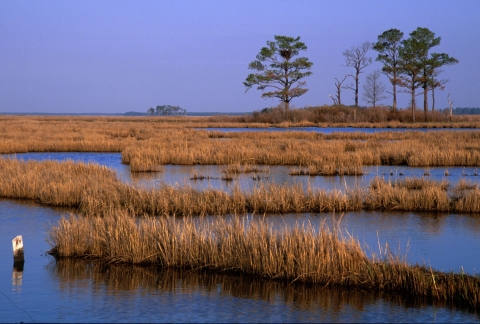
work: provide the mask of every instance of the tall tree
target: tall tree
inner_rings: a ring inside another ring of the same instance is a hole
[[[358,97],[359,75],[363,69],[368,66],[372,63],[372,59],[366,57],[367,52],[371,49],[372,44],[368,41],[356,46],[353,46],[349,49],[343,52],[345,59],[346,66],[355,68],[355,75],[353,76],[355,80],[355,89],[353,86],[347,87],[353,90],[355,94],[355,107],[358,107]]]
[[[421,74],[422,70],[422,65],[420,59],[423,55],[425,46],[417,39],[413,37],[407,39],[402,41],[402,44],[399,48],[400,65],[401,67],[400,85],[406,88],[408,93],[410,93],[411,97],[412,121],[415,122],[415,117],[416,105],[415,100],[417,88],[421,87],[422,83],[422,78]]]
[[[427,94],[429,90],[432,90],[432,112],[434,109],[434,92],[437,87],[443,90],[445,83],[449,80],[440,80],[436,77],[443,71],[439,68],[443,66],[457,64],[459,61],[453,57],[451,57],[447,54],[443,53],[432,53],[428,59],[426,60],[425,65],[423,72],[423,84],[422,88],[424,89],[424,107],[425,113],[428,109],[428,100]]]
[[[427,120],[428,104],[428,92],[434,82],[434,78],[435,72],[441,67],[445,65],[457,64],[459,61],[445,53],[433,53],[429,56],[429,51],[434,47],[440,45],[441,37],[435,37],[435,33],[426,28],[419,27],[410,34],[410,38],[416,45],[418,49],[418,55],[417,60],[421,70],[421,77],[420,82],[423,89],[425,121]]]
[[[285,113],[287,116],[290,101],[294,98],[304,94],[309,90],[304,87],[307,83],[301,80],[313,73],[309,71],[313,63],[304,57],[293,58],[301,52],[307,50],[307,46],[302,42],[300,42],[300,37],[274,36],[275,41],[267,41],[267,47],[262,47],[254,62],[250,63],[248,68],[259,72],[249,74],[244,83],[247,92],[251,87],[256,85],[258,90],[271,90],[262,93],[262,98],[277,98],[285,104]]]
[[[421,69],[421,78],[420,82],[423,89],[424,101],[424,108],[425,120],[427,120],[428,102],[428,96],[427,96],[431,73],[433,73],[432,69],[434,65],[434,61],[430,59],[428,55],[430,49],[440,44],[440,37],[435,37],[435,34],[427,28],[419,27],[410,34],[410,38],[415,41],[418,47],[419,51],[417,60],[419,65]]]
[[[378,36],[377,42],[373,44],[373,49],[379,53],[375,61],[383,62],[382,72],[387,75],[392,85],[393,111],[397,111],[397,87],[400,83],[399,75],[401,71],[400,64],[399,49],[404,33],[397,29],[390,29]]]
[[[363,96],[364,101],[376,108],[377,102],[387,98],[385,95],[386,89],[384,84],[380,81],[381,73],[377,70],[367,76],[363,87],[364,91]]]

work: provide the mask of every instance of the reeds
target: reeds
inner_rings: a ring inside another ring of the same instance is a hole
[[[447,180],[438,181],[422,178],[408,178],[391,182],[378,177],[373,180],[368,188],[348,188],[343,192],[306,189],[299,184],[293,185],[284,185],[259,183],[249,192],[245,192],[236,187],[229,193],[216,189],[197,190],[188,185],[182,186],[163,185],[158,188],[146,189],[132,187],[120,181],[110,169],[93,164],[48,161],[38,162],[33,161],[25,162],[16,160],[0,159],[0,197],[9,198],[31,199],[47,205],[72,207],[83,213],[90,215],[105,214],[112,210],[126,210],[138,214],[161,215],[219,215],[251,213],[290,213],[359,210],[363,209],[384,210],[464,212],[475,213],[480,212],[480,191],[477,186],[463,181],[449,192],[449,184]]]
[[[182,218],[168,217],[154,218],[148,217],[139,219],[122,212],[114,212],[103,217],[88,218],[76,216],[61,219],[50,231],[49,238],[52,249],[49,253],[59,257],[75,257],[99,259],[110,263],[149,264],[166,267],[238,272],[255,276],[291,282],[303,282],[329,286],[359,287],[365,289],[405,292],[412,296],[424,296],[437,300],[448,300],[475,308],[480,307],[480,278],[462,273],[442,273],[417,265],[411,266],[400,256],[392,255],[387,249],[378,257],[368,258],[357,239],[343,235],[338,226],[329,229],[323,222],[316,228],[308,223],[289,228],[276,229],[265,221],[238,217],[230,219]]]
[[[461,131],[421,132],[415,131],[368,134],[364,133],[341,133],[325,134],[309,132],[271,132],[223,133],[216,131],[204,131],[192,128],[216,125],[213,119],[185,118],[55,117],[4,117],[0,122],[0,153],[41,152],[64,152],[68,151],[83,152],[122,152],[122,162],[130,165],[132,172],[162,171],[162,165],[170,164],[185,165],[222,165],[240,171],[240,166],[246,172],[248,167],[259,168],[271,165],[286,165],[298,167],[308,171],[308,175],[346,175],[361,174],[363,165],[447,166],[480,166],[480,131]],[[249,124],[249,127],[267,126],[263,124]],[[230,123],[222,126],[237,126],[242,124]]]
[[[454,208],[446,190],[448,187],[448,182],[444,180],[439,182],[422,178],[408,178],[392,182],[377,177],[371,182],[369,192],[366,196],[364,204],[365,209],[384,210],[424,211],[452,211]]]

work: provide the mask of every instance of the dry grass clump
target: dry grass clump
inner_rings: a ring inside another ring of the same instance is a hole
[[[395,187],[404,188],[411,190],[418,190],[428,188],[438,188],[444,191],[448,190],[450,183],[446,180],[437,181],[425,178],[426,177],[414,177],[412,178],[407,178],[395,180],[392,185]],[[373,185],[377,182],[375,179]]]
[[[311,165],[307,167],[303,167],[299,166],[291,169],[289,173],[291,175],[301,175],[312,176],[335,176],[354,175],[359,176],[364,174],[362,165],[354,164],[345,165],[341,164],[340,165],[334,164],[320,165]]]
[[[163,171],[163,166],[158,164],[155,160],[154,158],[148,157],[142,159],[138,157],[134,157],[130,162],[130,171],[133,172],[159,172]]]
[[[459,191],[471,190],[475,190],[478,189],[478,185],[475,183],[470,182],[464,179],[461,179],[457,184],[454,190]]]
[[[47,205],[77,207],[85,203],[85,197],[94,197],[103,208],[112,199],[118,196],[125,185],[118,180],[114,171],[108,168],[94,164],[75,163],[71,161],[60,162],[54,161],[45,161],[41,162],[31,161],[27,162],[0,158],[0,196],[6,198],[14,198],[31,199]]]
[[[87,218],[75,216],[63,218],[50,230],[49,239],[52,249],[50,253],[58,257],[71,257],[92,258],[114,263],[139,264],[191,269],[201,268],[219,271],[232,271],[262,277],[293,282],[297,281],[329,286],[359,287],[365,289],[405,292],[413,296],[424,296],[437,300],[449,300],[476,308],[480,306],[480,277],[462,274],[437,272],[418,265],[412,266],[388,251],[379,258],[369,259],[357,239],[342,235],[338,226],[331,229],[322,222],[317,230],[310,224],[297,225],[293,228],[275,229],[265,221],[256,221],[234,217],[228,221],[224,219],[187,218],[179,219],[172,217],[151,218],[147,217],[139,219],[124,213],[115,212],[104,217]]]
[[[244,164],[237,163],[233,164],[230,164],[225,167],[222,171],[222,173],[230,174],[249,173],[268,173],[271,171],[270,170],[268,166],[259,166],[255,164]]]
[[[452,202],[453,208],[458,211],[463,212],[476,213],[480,212],[480,191],[477,184],[469,182],[462,178],[453,189]]]
[[[370,184],[370,189],[364,204],[366,209],[418,211],[450,211],[450,200],[446,190],[448,187],[448,182],[443,181],[439,182],[428,180],[421,178],[416,178],[406,179],[394,182],[387,181],[377,176]]]

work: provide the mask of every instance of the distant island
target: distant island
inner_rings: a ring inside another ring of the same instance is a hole
[[[44,115],[45,116],[127,116],[131,117],[140,116],[149,116],[149,114],[145,112],[129,111],[124,113],[57,113],[35,112],[0,112],[0,115],[5,115],[40,116]],[[238,116],[251,115],[253,112],[187,112],[185,116],[219,116],[223,115],[230,116]]]

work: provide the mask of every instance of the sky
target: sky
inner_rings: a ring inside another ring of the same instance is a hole
[[[401,1],[378,0],[360,1],[252,0],[233,1],[175,0],[134,1],[46,0],[42,1],[0,0],[0,112],[29,113],[123,113],[129,111],[143,112],[158,105],[177,105],[191,112],[249,112],[278,105],[278,99],[262,99],[260,91],[253,88],[246,92],[243,83],[250,72],[247,65],[255,59],[261,48],[276,35],[300,37],[308,49],[300,54],[313,62],[312,75],[305,79],[309,92],[292,100],[291,105],[296,108],[333,104],[329,96],[335,92],[335,79],[354,72],[353,68],[345,66],[344,51],[365,41],[375,42],[381,33],[392,28],[400,29],[406,36],[418,27],[426,27],[441,38],[441,44],[431,52],[446,53],[460,60],[459,64],[445,67],[440,77],[449,80],[444,91],[436,91],[436,108],[448,107],[447,97],[449,93],[454,107],[479,107],[480,83],[480,1],[469,0]],[[375,60],[360,77],[360,98],[365,76],[382,67],[375,59],[378,53],[372,50],[367,55]],[[342,90],[342,104],[354,105],[353,90]],[[408,107],[409,94],[399,93],[398,104],[400,108]],[[390,96],[379,103],[392,105]],[[388,78],[382,75],[382,82],[389,88]],[[417,97],[417,104],[422,107],[422,97]]]

